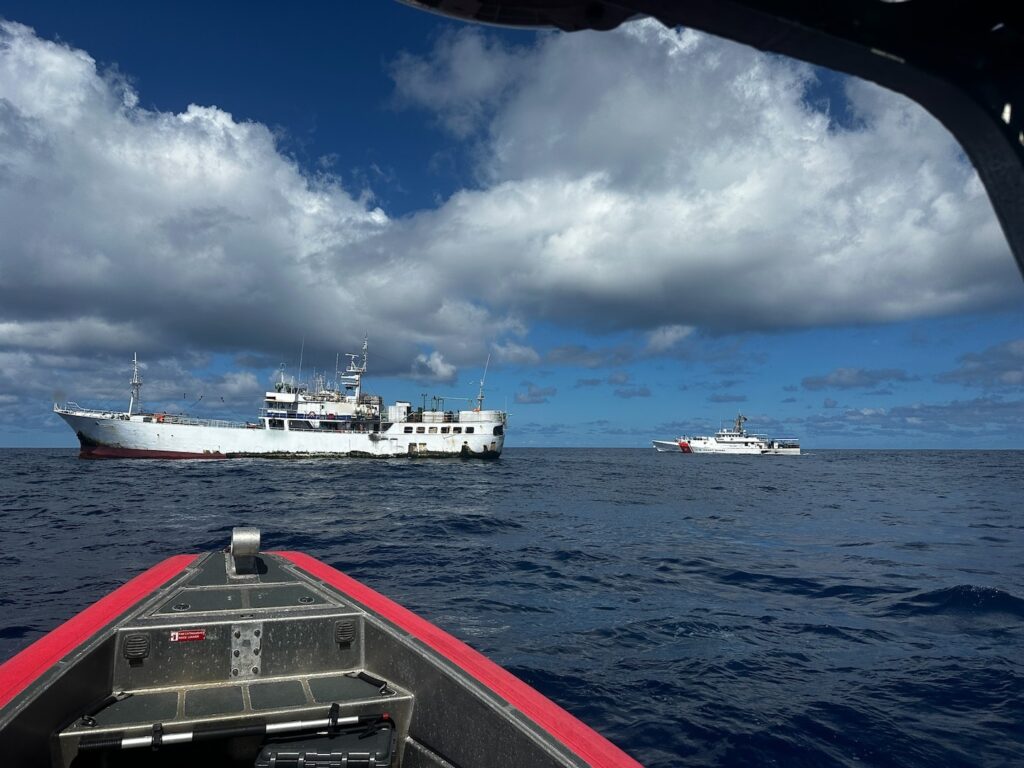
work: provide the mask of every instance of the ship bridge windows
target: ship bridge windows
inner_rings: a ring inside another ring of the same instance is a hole
[[[468,426],[466,427],[465,428],[465,432],[466,434],[470,434],[474,433],[475,429],[474,427]]]
[[[503,425],[498,424],[500,425],[496,425],[493,429],[493,435],[498,436],[503,435]]]
[[[422,426],[418,426],[420,427],[416,427],[416,433],[418,434],[422,434],[425,432],[425,428]]]
[[[455,425],[452,430],[454,434],[461,434],[462,432],[462,427],[456,426]]]
[[[411,426],[407,426],[405,427],[404,428],[404,433],[409,434],[413,433],[413,427]]]

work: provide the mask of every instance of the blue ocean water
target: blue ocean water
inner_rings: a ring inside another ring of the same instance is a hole
[[[609,737],[647,766],[719,765],[878,766],[1023,765],[1024,745],[1024,452],[884,452],[816,451],[802,457],[704,457],[639,450],[509,449],[499,461],[237,460],[222,462],[84,461],[65,450],[0,450],[0,659],[5,659],[105,593],[167,555],[223,548],[234,525],[259,525],[267,548],[304,550],[367,583],[471,644]]]

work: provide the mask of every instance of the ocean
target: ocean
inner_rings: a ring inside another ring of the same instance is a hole
[[[801,457],[708,457],[629,449],[510,449],[495,462],[419,460],[82,461],[70,450],[0,450],[0,660],[5,659],[140,571],[171,554],[224,548],[233,525],[259,525],[265,548],[301,550],[338,567],[454,634],[532,685],[649,766],[1024,766],[1024,452],[812,451]]]

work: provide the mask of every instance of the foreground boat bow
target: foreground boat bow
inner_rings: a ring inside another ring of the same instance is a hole
[[[238,766],[401,766],[421,768],[495,768],[514,765],[543,767],[588,766],[607,768],[639,765],[608,741],[518,679],[450,635],[355,580],[303,553],[259,553],[259,531],[236,528],[228,552],[171,557],[112,593],[0,666],[0,750],[7,764],[21,766],[97,766],[211,764]]]

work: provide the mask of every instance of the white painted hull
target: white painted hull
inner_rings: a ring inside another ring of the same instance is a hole
[[[80,414],[57,411],[79,437],[84,457],[225,458],[248,456],[364,456],[368,457],[461,456],[496,458],[504,447],[503,423],[484,421],[456,426],[473,429],[473,434],[416,434],[415,429],[423,427],[426,433],[434,424],[395,423],[385,432],[330,431],[270,429],[240,425],[212,425],[208,423],[185,423],[172,417],[163,422],[145,421],[142,416],[134,415],[129,419],[120,414],[100,415]],[[414,429],[412,434],[404,433],[407,427]]]
[[[691,438],[688,442],[691,452],[697,454],[738,455],[800,455],[800,448],[774,448],[767,444],[756,443],[749,445],[722,444],[712,440],[703,441]]]
[[[699,454],[757,455],[762,455],[765,451],[762,443],[756,442],[748,445],[738,444],[720,443],[713,438],[709,439],[692,438],[687,441],[692,453]]]

